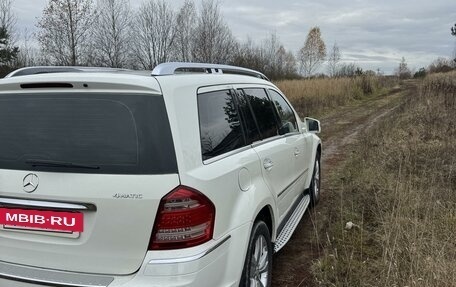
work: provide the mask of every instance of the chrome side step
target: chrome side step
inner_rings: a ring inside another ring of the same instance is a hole
[[[274,253],[278,252],[288,242],[299,223],[306,210],[309,205],[310,201],[310,195],[305,195],[301,200],[283,228],[278,236],[274,245]]]

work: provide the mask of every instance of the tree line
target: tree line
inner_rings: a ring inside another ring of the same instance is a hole
[[[244,42],[238,41],[221,15],[219,2],[212,0],[203,0],[198,8],[192,0],[186,0],[179,8],[173,8],[166,0],[145,0],[138,9],[133,9],[127,0],[49,0],[36,25],[38,32],[32,35],[28,34],[22,44],[18,48],[14,25],[16,20],[12,12],[12,0],[2,0],[1,13],[6,14],[7,24],[1,22],[0,35],[0,65],[4,67],[16,67],[38,65],[47,65],[100,66],[151,70],[158,64],[170,61],[203,62],[237,65],[260,70],[273,79],[294,78],[313,75],[322,64],[326,56],[326,47],[318,27],[311,28],[302,48],[296,54],[284,47],[276,33],[272,33],[265,39],[258,43],[250,39]],[[40,49],[36,49],[29,43],[38,41]],[[340,61],[340,56],[334,60]]]
[[[9,66],[17,59],[19,52],[19,48],[14,45],[14,35],[12,34],[16,21],[11,9],[12,0],[1,0],[0,3],[0,67],[5,67]]]
[[[415,72],[410,69],[409,68],[404,57],[402,59],[395,71],[396,76],[402,79],[407,79],[412,77],[415,78],[421,78],[425,77],[429,73],[445,73],[456,69],[456,44],[455,46],[453,52],[452,60],[449,58],[439,57],[429,64],[427,68],[423,67],[416,71]],[[456,37],[456,24],[450,28],[451,35]]]
[[[285,48],[276,33],[271,33],[264,41],[256,42],[251,39],[241,42],[236,39],[220,12],[220,4],[215,0],[203,0],[198,7],[192,0],[186,0],[180,7],[174,8],[166,0],[145,0],[138,9],[133,9],[127,0],[49,0],[36,24],[37,32],[32,34],[26,32],[19,46],[18,34],[15,28],[16,19],[12,9],[12,0],[1,0],[0,5],[0,67],[6,70],[24,66],[45,65],[99,66],[150,70],[160,63],[172,61],[201,62],[237,65],[261,71],[272,79],[308,77],[323,73],[321,67],[326,62],[327,74],[332,77],[361,75],[367,72],[354,64],[341,63],[341,54],[338,44],[334,43],[328,52],[319,27],[311,27],[301,49],[295,53]],[[31,42],[39,42],[39,49],[33,46]],[[456,34],[456,25],[452,29],[452,33]],[[376,73],[371,70],[366,73]]]

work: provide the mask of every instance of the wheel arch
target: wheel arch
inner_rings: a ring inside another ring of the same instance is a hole
[[[309,174],[312,176],[314,171],[314,161],[316,160],[317,156],[320,161],[320,167],[321,165],[322,147],[322,146],[320,139],[317,143],[317,146],[314,153],[311,163],[312,168],[311,171],[313,171]]]
[[[267,204],[258,212],[254,220],[254,222],[258,221],[259,220],[264,221],[271,233],[271,237],[272,241],[275,241],[276,236],[276,232],[273,209],[271,205]]]
[[[310,159],[308,163],[308,172],[306,180],[306,185],[305,183],[306,188],[310,188],[311,179],[313,174],[314,168],[314,162],[316,158],[317,154],[319,155],[321,160],[322,150],[322,144],[321,139],[317,136],[316,135],[312,135],[311,155]]]

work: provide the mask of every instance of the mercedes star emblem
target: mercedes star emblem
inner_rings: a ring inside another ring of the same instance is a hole
[[[25,192],[29,193],[34,192],[37,188],[39,184],[39,179],[37,175],[35,174],[29,173],[31,174],[26,175],[23,180],[23,188]]]

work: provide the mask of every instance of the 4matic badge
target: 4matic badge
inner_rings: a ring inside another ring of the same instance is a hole
[[[117,193],[113,195],[113,198],[120,199],[141,199],[143,198],[143,194],[129,194]]]

